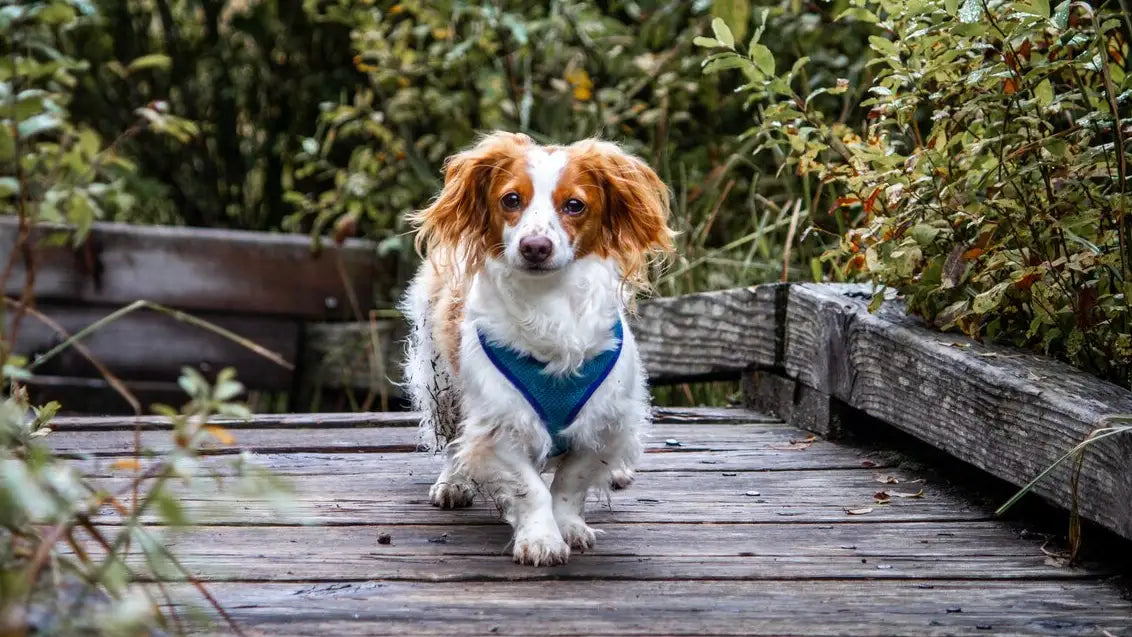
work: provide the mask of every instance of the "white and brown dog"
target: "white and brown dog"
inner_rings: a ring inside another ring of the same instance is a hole
[[[428,252],[402,305],[412,325],[405,376],[415,408],[422,412],[421,429],[425,444],[447,451],[446,465],[430,491],[430,502],[445,509],[470,505],[479,489],[495,500],[514,529],[513,560],[534,566],[565,564],[572,548],[584,551],[595,544],[595,532],[583,519],[588,490],[627,487],[642,451],[641,433],[651,414],[644,370],[626,320],[626,307],[645,285],[650,254],[671,250],[673,233],[668,226],[668,190],[652,169],[612,143],[587,139],[568,146],[540,146],[524,135],[497,132],[447,160],[444,189],[429,207],[415,215],[418,248]],[[556,473],[549,489],[540,474],[552,465]]]

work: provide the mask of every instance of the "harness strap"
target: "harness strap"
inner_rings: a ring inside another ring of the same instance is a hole
[[[506,379],[519,391],[534,410],[549,433],[553,442],[552,457],[568,451],[569,443],[560,433],[572,424],[578,414],[615,366],[621,352],[624,333],[621,321],[619,317],[610,331],[616,340],[615,346],[584,362],[577,373],[569,375],[553,375],[546,372],[546,363],[512,348],[492,343],[477,326],[477,333],[480,344],[488,358]]]

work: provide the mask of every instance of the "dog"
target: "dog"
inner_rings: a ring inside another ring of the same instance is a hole
[[[445,456],[445,465],[430,491],[430,503],[443,509],[469,506],[479,492],[494,500],[513,530],[512,553],[515,563],[548,567],[567,563],[571,550],[586,551],[595,545],[597,531],[585,524],[584,507],[589,491],[628,487],[643,449],[642,435],[650,420],[650,398],[640,357],[626,319],[635,296],[646,289],[652,257],[671,253],[675,234],[669,227],[669,190],[644,161],[608,141],[586,139],[567,146],[541,146],[524,134],[494,132],[445,161],[443,189],[428,207],[411,216],[418,251],[426,255],[406,292],[401,308],[411,324],[404,376],[414,408],[421,412],[422,443]],[[540,474],[552,468],[555,474],[549,489]]]

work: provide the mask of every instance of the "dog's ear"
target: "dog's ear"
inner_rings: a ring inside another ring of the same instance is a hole
[[[496,219],[487,197],[496,169],[522,152],[532,141],[527,135],[502,132],[495,132],[482,138],[475,146],[451,156],[446,160],[444,185],[440,193],[428,207],[412,215],[410,219],[418,228],[416,243],[418,251],[427,250],[433,259],[459,259],[473,269],[482,263],[502,228],[502,219]]]
[[[580,156],[599,177],[603,186],[604,211],[602,223],[606,251],[618,260],[624,279],[643,285],[650,254],[671,254],[675,234],[668,226],[670,197],[668,188],[651,167],[642,160],[610,142],[589,140],[579,143]]]

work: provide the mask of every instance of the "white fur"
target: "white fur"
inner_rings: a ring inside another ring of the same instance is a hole
[[[532,198],[515,226],[505,226],[503,230],[504,260],[510,267],[521,268],[525,264],[519,250],[519,244],[522,239],[530,237],[545,237],[551,240],[552,248],[551,257],[542,265],[548,269],[559,269],[569,264],[573,258],[573,247],[559,217],[552,196],[567,161],[567,154],[563,151],[549,152],[543,149],[532,149],[528,156],[527,170],[532,182]]]
[[[448,463],[429,494],[434,505],[448,507],[469,505],[477,489],[493,499],[514,529],[513,556],[517,562],[535,565],[554,565],[566,562],[571,548],[583,550],[593,547],[597,533],[584,522],[584,506],[589,490],[626,486],[642,451],[641,436],[650,414],[645,374],[623,310],[627,300],[615,262],[592,255],[577,260],[550,198],[566,160],[564,154],[533,150],[528,157],[535,195],[514,226],[504,229],[504,258],[488,260],[470,282],[465,300],[458,374],[433,343],[429,304],[435,268],[425,263],[408,291],[403,307],[413,325],[405,376],[415,408],[421,410],[423,441],[448,450]],[[587,360],[614,345],[611,327],[619,317],[625,329],[621,353],[613,369],[563,434],[570,441],[570,451],[548,463],[552,440],[532,407],[486,357],[475,330],[546,362],[549,373],[572,374]],[[557,269],[536,274],[522,269],[516,246],[525,233],[541,233],[552,238]],[[556,466],[554,482],[549,489],[540,474],[550,463]]]

